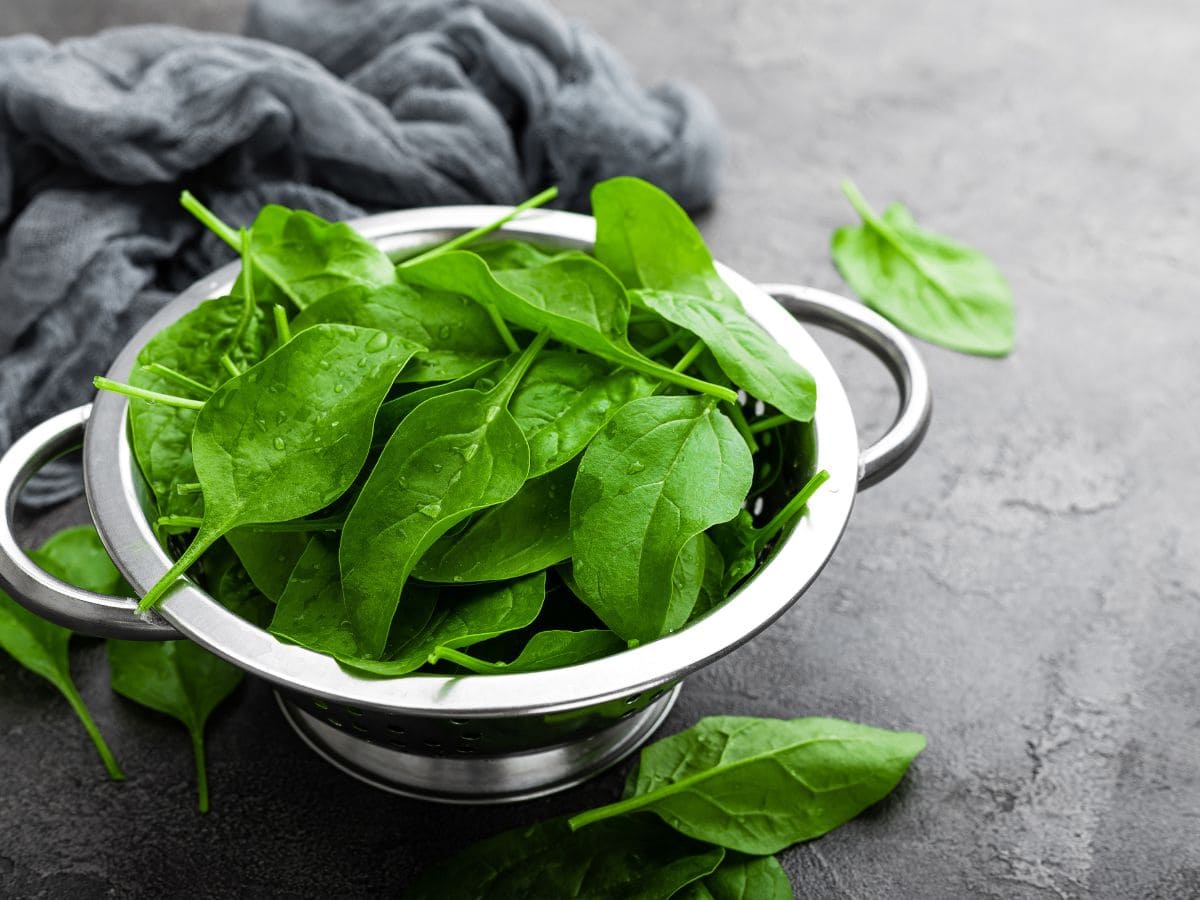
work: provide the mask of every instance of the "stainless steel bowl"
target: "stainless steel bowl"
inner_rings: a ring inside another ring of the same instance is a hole
[[[728,653],[764,629],[787,609],[818,575],[840,539],[858,490],[890,474],[910,456],[924,435],[931,407],[927,375],[912,346],[898,330],[862,306],[826,292],[788,285],[756,285],[722,265],[719,273],[738,294],[749,313],[813,374],[817,384],[816,465],[832,477],[808,504],[808,513],[728,602],[677,634],[601,660],[541,673],[451,677],[419,675],[387,680],[353,676],[328,657],[284,643],[226,610],[200,587],[184,582],[171,591],[157,614],[137,615],[132,600],[95,595],[55,580],[36,566],[17,545],[12,523],[19,490],[42,465],[82,443],[87,500],[99,534],[119,569],[140,594],[163,576],[172,562],[155,538],[146,513],[150,500],[127,439],[127,399],[103,392],[94,403],[52,418],[18,441],[0,461],[0,482],[5,514],[0,519],[0,581],[31,610],[82,633],[129,639],[189,639],[275,686],[283,714],[302,738],[331,763],[363,781],[397,793],[442,801],[470,803],[526,799],[567,788],[610,766],[637,748],[667,716],[683,677]],[[895,378],[901,398],[899,414],[887,435],[861,453],[849,402],[835,371],[797,319],[829,326],[859,341],[883,360]],[[505,209],[473,206],[418,209],[363,218],[350,223],[388,253],[406,253],[495,220]],[[139,351],[153,335],[204,300],[227,292],[237,273],[236,262],[199,282],[162,309],[125,345],[107,375],[126,381]],[[585,249],[594,241],[594,220],[587,216],[544,210],[527,214],[504,227],[498,236]]]

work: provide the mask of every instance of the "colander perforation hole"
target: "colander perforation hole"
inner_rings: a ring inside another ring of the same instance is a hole
[[[360,718],[365,716],[364,710],[354,707],[345,707],[345,713],[352,717]]]
[[[315,709],[319,711],[326,711],[329,707],[327,703],[323,701],[315,698],[312,702]]]
[[[336,728],[340,729],[344,728],[344,724],[338,719],[332,716],[328,716],[326,720],[328,724]]]
[[[442,749],[443,745],[440,741],[427,740],[423,742],[425,748],[431,750],[438,750]]]
[[[399,737],[405,736],[407,732],[403,727],[393,725],[389,725],[385,728],[389,734]]]
[[[408,748],[407,742],[399,740],[388,740],[387,745],[393,749],[402,751],[406,751]]]
[[[477,732],[464,732],[460,735],[462,740],[470,742],[477,742],[482,739],[482,735]]]
[[[638,696],[631,697],[625,698],[625,704],[631,706],[639,702],[640,697]]]
[[[368,728],[357,722],[351,721],[349,726],[357,733],[364,734],[368,734],[369,732]]]
[[[468,746],[458,746],[455,752],[460,755],[471,755],[475,752],[473,747]]]

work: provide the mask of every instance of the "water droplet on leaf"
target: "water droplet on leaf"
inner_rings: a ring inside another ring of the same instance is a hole
[[[368,341],[365,348],[368,352],[378,352],[384,350],[388,346],[389,342],[388,336],[384,332],[379,332]]]
[[[285,447],[285,443],[283,437],[275,437],[273,444],[276,450],[282,451]]]

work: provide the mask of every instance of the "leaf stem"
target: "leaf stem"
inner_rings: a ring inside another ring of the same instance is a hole
[[[435,664],[443,660],[449,661],[478,674],[494,674],[503,672],[508,665],[502,662],[494,663],[478,659],[451,647],[439,645],[434,650],[427,658],[428,664]]]
[[[203,408],[205,402],[188,398],[183,398],[173,395],[152,391],[115,381],[102,376],[96,376],[93,380],[93,384],[97,389],[109,391],[149,402],[186,409],[198,410]]]
[[[220,363],[232,377],[236,378],[242,374],[241,371],[233,361],[229,354],[225,353],[220,358]]]
[[[694,362],[705,349],[705,343],[701,340],[697,340],[683,355],[677,363],[671,369],[676,372],[683,372]]]
[[[69,677],[57,685],[80,720],[102,760],[110,779],[114,781],[123,781],[125,776],[98,728],[76,686]]]
[[[277,338],[278,346],[282,346],[291,340],[291,332],[286,310],[280,304],[275,304],[272,311],[275,326],[277,333]]]
[[[753,434],[758,434],[784,425],[796,421],[786,414],[778,414],[758,420],[748,425],[749,431]]]
[[[654,359],[662,353],[680,343],[688,337],[690,333],[685,330],[681,329],[669,335],[665,338],[642,351],[643,355],[650,359]]]
[[[206,397],[214,393],[212,388],[174,369],[159,363],[151,363],[144,368],[147,371],[172,381],[181,386],[194,391]]]
[[[492,303],[480,303],[484,308],[502,340],[510,352],[519,352],[520,348],[503,318]]]
[[[821,470],[812,476],[796,495],[764,526],[755,530],[754,542],[756,551],[761,551],[777,534],[783,527],[800,514],[817,489],[830,478],[829,471]]]
[[[209,796],[206,765],[206,758],[203,737],[203,726],[199,728],[189,728],[195,763],[197,779],[198,803],[199,812],[203,814],[209,812]]]
[[[138,605],[137,610],[141,614],[153,608],[174,584],[203,554],[221,535],[220,528],[206,528],[202,526],[190,545],[171,567],[147,592]]]
[[[841,189],[860,217],[891,245],[899,255],[903,258],[941,293],[949,299],[950,293],[933,272],[929,271],[918,256],[914,254],[908,245],[895,229],[875,213],[857,187],[851,180],[847,179],[842,182]]]
[[[190,191],[184,190],[180,197],[180,202],[183,207],[227,244],[236,251],[241,249],[238,232],[225,223],[210,210],[201,203]]]
[[[537,355],[549,340],[549,330],[539,333],[529,345],[522,351],[520,356],[511,367],[488,393],[500,395],[506,404]]]
[[[466,232],[400,263],[401,268],[408,266],[465,246],[482,236],[494,231],[524,212],[543,205],[558,196],[558,187],[551,187],[516,205],[512,210],[493,222]]]
[[[631,362],[625,364],[627,368],[633,368],[660,379],[716,398],[729,403],[736,403],[738,399],[736,392],[726,388],[693,377],[666,367],[657,365],[645,366],[636,366]]]
[[[759,445],[750,426],[747,422],[745,415],[740,403],[735,402],[726,404],[730,418],[738,432],[746,442],[752,453],[758,452]]]

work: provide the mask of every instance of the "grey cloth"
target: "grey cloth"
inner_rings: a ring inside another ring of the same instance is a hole
[[[29,36],[0,40],[0,452],[32,425],[91,396],[91,382],[140,323],[173,294],[232,255],[178,208],[178,191],[186,186],[232,224],[248,223],[262,204],[275,201],[337,219],[385,209],[470,202],[511,203],[553,183],[560,187],[559,205],[584,210],[592,183],[615,174],[634,174],[656,182],[694,211],[714,196],[719,152],[715,117],[702,96],[676,84],[642,90],[620,58],[594,35],[532,0],[425,0],[264,0],[251,8],[245,38],[154,26],[119,29],[53,46]],[[61,468],[38,480],[26,502],[53,503],[77,490],[71,471]]]

